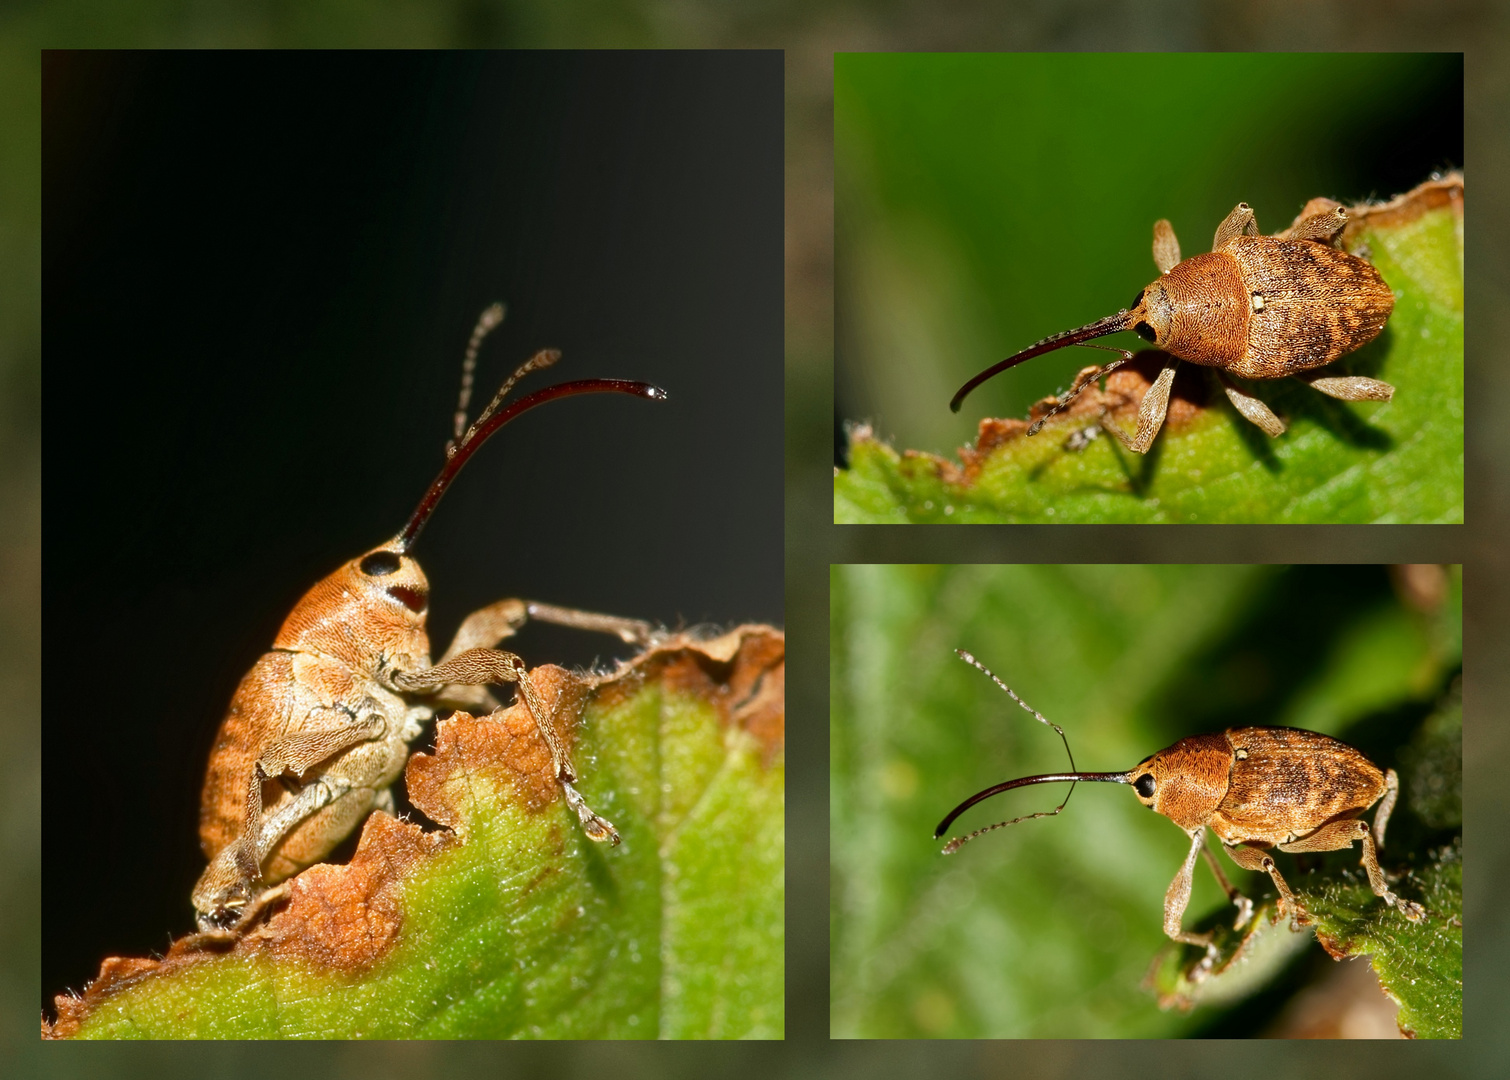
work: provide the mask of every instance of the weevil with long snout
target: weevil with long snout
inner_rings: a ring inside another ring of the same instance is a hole
[[[1373,892],[1413,922],[1424,918],[1424,908],[1395,894],[1388,886],[1377,858],[1400,787],[1394,769],[1382,771],[1358,750],[1323,734],[1282,727],[1246,727],[1183,738],[1124,772],[1077,772],[1064,731],[1037,712],[970,654],[959,649],[957,655],[983,672],[1036,719],[1058,732],[1070,757],[1070,772],[1025,777],[998,783],[966,799],[943,819],[933,835],[939,839],[962,813],[985,799],[1008,790],[1041,783],[1070,782],[1071,788],[1057,808],[993,824],[947,842],[946,855],[982,834],[1027,820],[1056,815],[1064,808],[1077,781],[1128,784],[1143,805],[1170,819],[1190,836],[1191,848],[1165,894],[1164,931],[1173,940],[1207,948],[1206,966],[1217,955],[1212,934],[1184,930],[1182,920],[1190,898],[1196,859],[1203,856],[1223,891],[1238,908],[1237,929],[1251,918],[1252,902],[1230,883],[1205,843],[1208,828],[1237,866],[1267,873],[1277,889],[1279,917],[1289,916],[1294,927],[1309,921],[1307,912],[1282,877],[1269,851],[1314,852],[1344,849],[1361,840],[1362,862]],[[1360,816],[1378,802],[1372,829]]]
[[[1178,241],[1167,219],[1154,225],[1153,257],[1161,276],[1138,293],[1130,307],[1082,327],[1051,336],[977,374],[960,388],[949,405],[956,413],[971,390],[1000,372],[1048,352],[1130,329],[1170,355],[1140,403],[1137,427],[1132,437],[1104,417],[1102,424],[1130,450],[1145,454],[1164,421],[1179,359],[1215,368],[1226,394],[1240,414],[1273,437],[1284,433],[1287,425],[1264,403],[1230,378],[1265,380],[1292,376],[1342,401],[1391,400],[1392,385],[1359,375],[1322,375],[1316,371],[1375,339],[1393,311],[1394,294],[1369,262],[1338,247],[1348,214],[1336,201],[1319,197],[1308,202],[1289,229],[1272,237],[1259,236],[1254,211],[1241,202],[1217,228],[1211,252],[1182,260]],[[1027,429],[1030,436],[1074,401],[1084,388],[1133,358],[1129,350],[1090,346],[1122,354],[1111,364],[1082,368],[1067,391]]]
[[[486,686],[514,683],[547,746],[566,801],[591,839],[619,843],[615,826],[592,811],[574,785],[578,778],[565,743],[529,682],[522,658],[494,647],[531,619],[616,635],[626,643],[648,645],[658,633],[651,623],[512,599],[497,602],[466,617],[440,661],[432,665],[426,627],[430,585],[409,550],[460,469],[495,431],[536,406],[576,394],[619,393],[664,402],[666,392],[645,382],[587,378],[549,386],[503,406],[503,400],[521,377],[557,362],[559,352],[543,350],[515,370],[471,426],[465,424],[473,370],[482,340],[503,318],[501,304],[485,310],[468,344],[453,438],[446,448],[446,462],[397,536],[346,563],[313,586],[293,608],[271,646],[241,681],[215,739],[202,792],[199,837],[209,863],[191,894],[201,931],[210,936],[232,934],[244,926],[277,892],[269,888],[325,857],[372,809],[394,810],[390,788],[408,761],[409,746],[438,707],[486,711],[497,704]]]

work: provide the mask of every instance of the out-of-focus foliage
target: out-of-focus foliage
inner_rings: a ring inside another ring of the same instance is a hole
[[[1342,737],[1382,765],[1406,769],[1406,795],[1391,821],[1383,865],[1391,873],[1424,867],[1428,845],[1453,835],[1413,816],[1405,754],[1460,666],[1460,576],[1452,570],[1445,599],[1425,614],[1400,601],[1383,567],[1138,566],[839,566],[831,571],[831,840],[832,1034],[847,1037],[1145,1037],[1197,1034],[1222,1021],[1216,1008],[1162,1012],[1143,980],[1168,943],[1161,929],[1164,894],[1189,846],[1185,836],[1119,786],[1080,784],[1062,815],[992,832],[945,858],[931,832],[949,809],[967,796],[1003,779],[1066,769],[1062,745],[953,651],[968,649],[1067,734],[1080,770],[1123,770],[1186,734],[1246,725],[1296,726]],[[1047,786],[1006,793],[969,812],[951,830],[952,836],[1059,803],[1065,789]],[[1198,866],[1187,925],[1230,924],[1232,909],[1206,869]],[[1319,882],[1358,880],[1359,849],[1310,858]],[[1265,877],[1240,871],[1220,856],[1229,878],[1257,902],[1273,892]],[[1312,890],[1314,878],[1283,853],[1279,864],[1298,888]],[[1386,924],[1394,917],[1377,901],[1361,912]],[[1409,877],[1401,894],[1433,906]],[[1262,1014],[1244,1018],[1246,1031],[1260,1030]],[[1286,966],[1281,955],[1268,963],[1270,977]]]

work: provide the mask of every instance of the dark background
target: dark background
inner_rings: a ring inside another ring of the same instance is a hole
[[[543,346],[563,349],[562,361],[521,388],[595,375],[650,380],[670,392],[665,405],[608,394],[558,402],[513,421],[468,465],[413,550],[432,582],[431,640],[438,656],[464,614],[507,595],[676,624],[782,621],[782,60],[778,53],[330,55],[278,54],[50,54],[43,64],[47,513],[44,535],[43,999],[93,978],[104,955],[146,955],[192,927],[188,893],[204,865],[196,837],[199,789],[211,741],[236,685],[312,582],[397,532],[443,461],[465,343],[481,308],[499,298],[510,314],[481,351],[473,416],[511,369]],[[530,626],[509,645],[529,661],[584,665],[624,653],[615,638]]]

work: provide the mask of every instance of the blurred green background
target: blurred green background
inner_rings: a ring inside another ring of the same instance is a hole
[[[1426,599],[1381,566],[1139,566],[839,566],[831,569],[831,1023],[834,1037],[1089,1038],[1252,1035],[1282,1028],[1285,1007],[1307,984],[1338,967],[1312,942],[1265,993],[1224,1010],[1162,1013],[1140,983],[1164,937],[1162,899],[1190,844],[1184,833],[1117,786],[1079,784],[1063,814],[980,836],[946,859],[931,834],[947,812],[968,796],[1003,779],[1068,769],[1062,742],[953,651],[969,650],[1039,712],[1065,729],[1081,771],[1122,771],[1185,735],[1251,724],[1299,727],[1341,737],[1385,767],[1400,767],[1407,790],[1390,823],[1384,866],[1400,870],[1447,836],[1412,817],[1407,745],[1461,667],[1461,574],[1439,572],[1437,599]],[[996,796],[956,821],[950,836],[1059,804],[1068,787],[1046,785]],[[1186,926],[1229,907],[1207,869],[1198,868]],[[1255,900],[1266,892],[1267,878],[1239,870],[1222,856],[1224,872]],[[1357,848],[1313,860],[1334,874],[1358,867]],[[1283,874],[1301,889],[1291,856],[1280,855]]]
[[[1286,229],[1307,199],[1322,194],[1348,202],[1406,192],[1435,170],[1463,165],[1463,61],[1460,55],[1393,54],[1139,55],[850,55],[835,57],[836,413],[841,420],[867,420],[899,447],[945,452],[973,439],[981,416],[1022,417],[1033,402],[1067,386],[1077,369],[1112,357],[1076,347],[1034,359],[983,384],[956,416],[946,408],[955,390],[976,372],[1054,332],[1071,329],[1122,309],[1157,273],[1151,254],[1152,224],[1161,217],[1172,221],[1185,257],[1209,250],[1216,227],[1239,201],[1254,206],[1262,233]],[[1129,331],[1101,343],[1130,348],[1141,344]]]

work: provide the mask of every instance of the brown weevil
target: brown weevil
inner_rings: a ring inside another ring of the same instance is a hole
[[[500,407],[520,377],[555,363],[560,353],[545,349],[516,369],[472,425],[465,424],[473,368],[481,341],[504,317],[501,304],[484,311],[467,349],[454,433],[442,468],[397,536],[350,561],[313,586],[289,613],[271,647],[241,681],[215,739],[202,792],[199,837],[209,863],[191,894],[201,931],[208,937],[235,933],[278,892],[271,887],[323,858],[373,809],[394,810],[390,787],[407,763],[409,746],[438,707],[483,711],[497,704],[486,686],[514,683],[550,752],[556,779],[590,839],[619,843],[613,824],[593,813],[573,785],[578,778],[550,713],[537,697],[520,657],[494,647],[531,619],[616,635],[628,643],[649,644],[658,633],[650,623],[512,599],[501,600],[466,617],[441,660],[432,666],[426,627],[430,585],[409,549],[459,471],[493,432],[534,407],[576,394],[619,393],[662,402],[667,394],[649,383],[590,378],[550,386]]]
[[[1390,400],[1392,385],[1358,375],[1324,376],[1315,371],[1366,344],[1378,335],[1392,312],[1395,297],[1372,264],[1339,248],[1348,216],[1345,207],[1331,199],[1311,199],[1289,229],[1272,237],[1260,236],[1253,211],[1241,202],[1217,228],[1211,252],[1181,261],[1179,243],[1167,219],[1154,225],[1153,256],[1161,276],[1138,293],[1129,308],[1077,329],[1055,334],[977,374],[960,388],[949,405],[956,413],[971,390],[996,374],[1036,356],[1121,331],[1132,330],[1170,355],[1140,403],[1137,428],[1131,437],[1104,417],[1103,425],[1133,452],[1146,453],[1164,420],[1179,359],[1215,368],[1226,393],[1240,414],[1271,436],[1283,434],[1287,425],[1265,404],[1231,379],[1277,379],[1291,375],[1328,395],[1344,400]],[[1122,354],[1117,361],[1080,370],[1069,389],[1026,432],[1033,436],[1087,386],[1131,359],[1131,351],[1090,345]]]
[[[1173,940],[1207,948],[1206,967],[1216,955],[1212,934],[1183,930],[1182,918],[1190,899],[1195,861],[1203,856],[1226,895],[1238,907],[1237,929],[1250,919],[1253,904],[1228,881],[1204,840],[1209,827],[1233,862],[1245,869],[1267,872],[1277,889],[1279,917],[1289,916],[1294,927],[1309,921],[1308,914],[1285,882],[1268,851],[1309,852],[1340,850],[1362,841],[1362,862],[1373,892],[1414,922],[1424,917],[1424,908],[1395,894],[1387,885],[1377,857],[1400,788],[1395,770],[1382,771],[1358,750],[1326,735],[1292,728],[1248,727],[1187,737],[1150,756],[1126,772],[1090,773],[1077,771],[1071,754],[1069,772],[1025,777],[996,784],[970,797],[949,813],[934,832],[937,840],[965,810],[998,793],[1034,784],[1070,781],[1071,788],[1057,808],[994,824],[949,841],[944,850],[947,855],[981,834],[1026,820],[1060,813],[1078,781],[1128,784],[1143,805],[1170,819],[1190,836],[1191,846],[1165,897],[1163,930]],[[969,653],[959,650],[957,655],[986,674],[1026,710],[1064,737],[1064,731],[1031,708]],[[1372,829],[1360,816],[1378,802]]]

